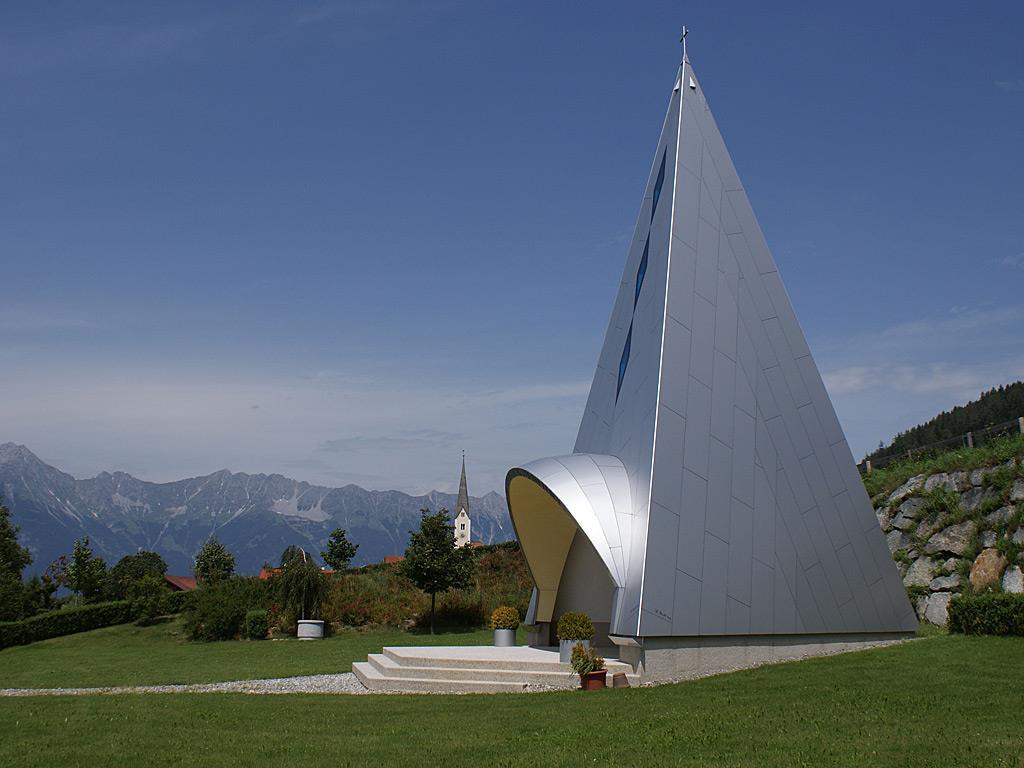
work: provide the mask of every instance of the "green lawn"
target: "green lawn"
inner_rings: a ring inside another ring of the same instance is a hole
[[[431,635],[406,633],[397,630],[342,633],[323,641],[278,640],[251,642],[192,643],[185,640],[179,620],[148,627],[125,625],[72,635],[0,651],[0,688],[19,687],[86,687],[209,682],[351,671],[351,664],[388,645],[474,645],[491,643],[493,634],[486,630]]]
[[[67,697],[40,699],[0,699],[0,762],[14,766],[193,766],[312,765],[547,766],[561,765],[872,766],[1021,766],[1024,759],[1024,640],[937,635],[905,645],[740,672],[683,684],[644,689],[482,696],[253,696],[231,694]]]

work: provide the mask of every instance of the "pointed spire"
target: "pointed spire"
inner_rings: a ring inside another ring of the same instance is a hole
[[[465,462],[465,450],[462,453],[462,462],[461,475],[456,510],[456,515],[463,510],[469,513],[469,501]]]

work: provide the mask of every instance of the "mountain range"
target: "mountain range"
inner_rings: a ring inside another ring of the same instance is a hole
[[[34,560],[27,572],[42,572],[58,555],[70,553],[74,539],[88,535],[94,551],[112,565],[122,556],[142,549],[156,551],[167,561],[170,573],[190,574],[195,553],[213,534],[235,555],[237,572],[253,574],[265,561],[275,563],[286,546],[294,543],[317,555],[324,549],[331,530],[345,527],[350,539],[360,545],[353,566],[382,561],[384,556],[403,553],[411,530],[418,528],[420,508],[454,508],[457,496],[434,491],[418,497],[396,491],[372,491],[353,485],[336,488],[317,486],[275,474],[244,474],[221,470],[210,475],[163,483],[146,482],[123,472],[104,472],[90,479],[77,479],[42,461],[24,445],[0,444],[0,496],[20,528],[19,541],[31,550]],[[470,497],[472,539],[488,543],[514,538],[504,497],[492,491],[483,497]]]

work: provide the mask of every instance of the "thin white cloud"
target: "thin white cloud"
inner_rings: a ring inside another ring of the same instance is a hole
[[[1001,80],[995,82],[995,86],[1001,91],[1008,93],[1024,93],[1024,79],[1020,79],[1016,80]]]
[[[37,365],[7,388],[0,402],[0,439],[24,443],[75,476],[90,476],[104,470],[127,469],[147,480],[168,480],[207,473],[223,467],[244,472],[278,472],[318,484],[333,485],[356,482],[375,488],[422,492],[455,488],[462,448],[466,450],[475,495],[503,488],[504,472],[517,461],[569,451],[587,391],[582,382],[516,383],[503,389],[462,381],[421,382],[387,376],[374,377],[365,365],[359,378],[341,375],[295,376],[256,371],[189,371],[179,366],[145,370],[78,361],[73,376],[64,375],[55,363]],[[502,425],[523,422],[530,428],[509,430]]]
[[[1021,253],[1013,255],[1005,256],[998,262],[1002,265],[1013,268],[1017,268],[1024,269],[1024,253]]]
[[[844,338],[832,338],[815,345],[816,358],[854,453],[863,454],[905,429],[934,417],[937,413],[976,398],[982,391],[1024,378],[1024,348],[1019,342],[1024,306],[954,307],[945,313],[894,324]]]

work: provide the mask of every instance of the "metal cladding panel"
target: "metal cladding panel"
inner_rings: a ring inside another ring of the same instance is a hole
[[[669,409],[657,411],[652,482],[678,517],[679,537],[674,567],[701,582],[698,633],[905,631],[914,627],[908,601],[899,592],[899,577],[892,560],[880,562],[875,549],[864,545],[868,537],[885,547],[873,515],[824,386],[764,238],[692,69],[684,64],[673,218],[667,266],[667,327],[662,348],[659,401]],[[907,620],[885,623],[861,604],[870,599],[905,605]],[[669,554],[649,536],[644,595],[663,592],[652,580],[656,559]],[[671,634],[693,634],[693,620],[679,611],[689,600],[680,595],[672,615]],[[681,484],[661,477],[666,471],[683,478],[677,507],[669,501]],[[684,434],[681,466],[678,440],[680,416]]]
[[[825,388],[756,218],[692,68],[684,61],[672,93],[574,451],[616,457],[623,463],[612,501],[627,493],[632,506],[627,513],[590,487],[585,492],[607,536],[623,581],[610,631],[619,635],[668,636],[823,632],[911,631],[917,624]]]

